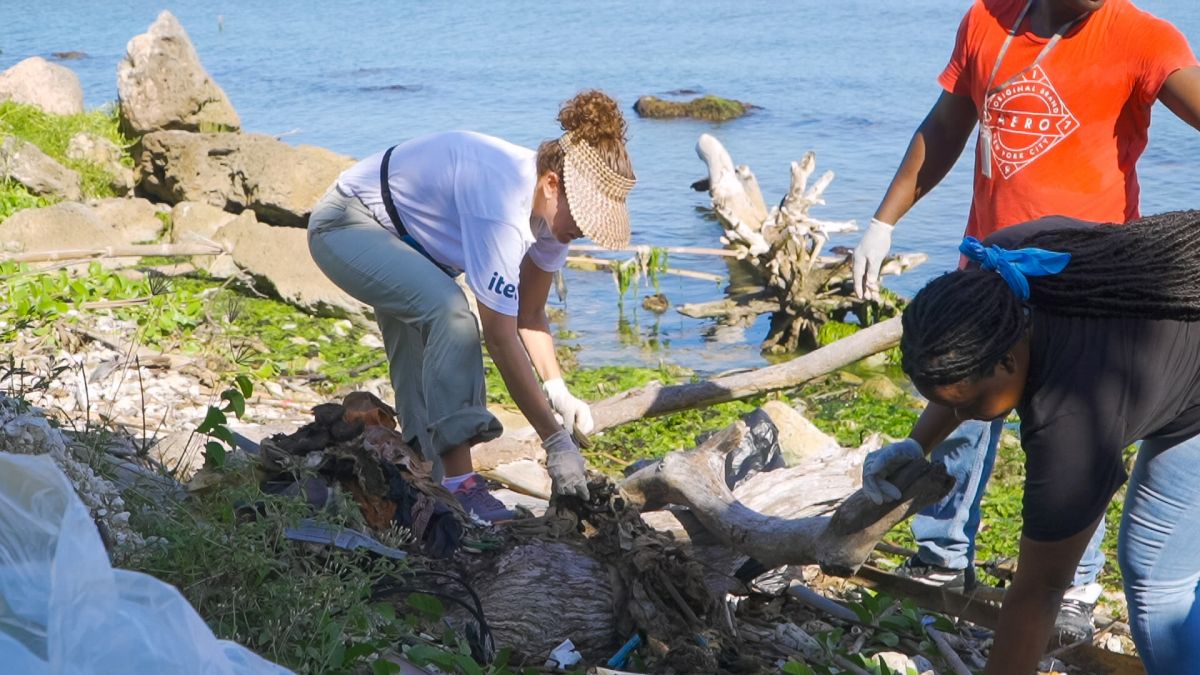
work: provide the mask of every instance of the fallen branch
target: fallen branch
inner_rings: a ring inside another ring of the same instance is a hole
[[[610,270],[623,262],[587,256],[568,256],[566,260],[567,265],[575,269],[581,269],[587,271]],[[711,273],[671,268],[666,268],[662,273],[716,283],[724,282],[725,277]]]
[[[655,247],[669,254],[688,255],[701,255],[740,258],[745,256],[744,252],[727,249],[723,249],[696,247]],[[573,252],[577,251],[589,253],[606,252],[640,253],[641,249],[633,247],[618,249],[611,249],[591,244],[573,244],[568,248]]]
[[[901,333],[900,317],[895,317],[787,362],[700,382],[669,386],[654,383],[611,397],[592,406],[596,432],[641,419],[740,399],[793,387],[890,348],[898,343]]]
[[[147,245],[114,246],[92,249],[72,249],[0,254],[0,263],[7,262],[25,263],[38,262],[53,262],[71,260],[88,260],[108,258],[162,256],[165,257],[205,255],[218,255],[227,252],[225,248],[214,244],[153,244]]]
[[[999,605],[990,600],[996,596],[990,593],[964,594],[941,587],[931,586],[909,578],[897,576],[865,564],[857,570],[854,582],[898,598],[906,598],[922,609],[959,618],[993,630],[997,627],[999,618]]]
[[[895,317],[864,329],[852,335],[785,363],[699,382],[668,386],[656,383],[621,393],[592,405],[595,433],[637,420],[730,401],[793,387],[890,348],[899,342],[901,331],[900,317]],[[477,471],[490,471],[505,463],[526,459],[541,459],[544,453],[535,435],[524,428],[490,442],[474,446],[471,452]]]
[[[935,643],[941,655],[955,675],[972,675],[970,670],[955,651],[950,646],[946,638],[941,632],[931,626],[926,628],[927,632]]]
[[[676,308],[679,313],[692,318],[711,318],[716,317],[727,318],[735,320],[744,317],[754,318],[760,315],[778,310],[778,302],[771,299],[771,294],[763,289],[755,292],[736,295],[728,298],[700,303],[687,303]]]

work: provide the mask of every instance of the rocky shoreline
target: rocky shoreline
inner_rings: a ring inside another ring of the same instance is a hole
[[[109,187],[118,198],[89,199],[83,194],[81,174],[48,156],[34,144],[11,135],[0,136],[0,170],[5,178],[52,204],[17,211],[0,223],[0,247],[9,253],[71,249],[90,250],[147,242],[172,243],[215,242],[225,252],[193,260],[197,267],[219,278],[242,275],[254,281],[257,288],[310,312],[349,316],[367,309],[327,281],[309,258],[304,228],[311,209],[340,172],[352,164],[354,159],[314,146],[293,147],[271,136],[244,132],[233,104],[204,68],[185,30],[171,13],[163,11],[145,34],[132,38],[116,72],[118,125],[131,144],[126,149],[94,134],[82,133],[72,137],[66,154],[112,176]],[[32,56],[0,74],[0,99],[36,107],[50,115],[73,115],[84,111],[78,77],[67,67]]]

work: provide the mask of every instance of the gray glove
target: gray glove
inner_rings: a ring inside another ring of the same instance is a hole
[[[894,225],[872,218],[869,227],[860,240],[853,253],[853,278],[855,294],[861,299],[879,300],[880,272],[883,261],[890,251]]]
[[[879,504],[900,499],[901,493],[898,487],[886,480],[899,469],[912,462],[924,460],[924,452],[921,446],[914,440],[910,438],[883,447],[867,455],[863,465],[862,490],[873,503]]]
[[[547,454],[546,467],[552,481],[553,494],[577,496],[585,501],[589,499],[586,472],[586,463],[569,432],[564,429],[553,434],[541,443]]]

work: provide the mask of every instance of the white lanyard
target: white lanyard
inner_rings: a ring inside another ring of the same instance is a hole
[[[982,104],[979,114],[980,133],[978,142],[982,151],[981,172],[984,177],[990,179],[992,175],[992,160],[991,131],[986,122],[986,112],[989,97],[1001,91],[1025,73],[1038,66],[1064,35],[1077,23],[1089,14],[1084,13],[1059,27],[1031,64],[1015,73],[1000,84],[993,87],[993,83],[1012,40],[1033,4],[1034,0],[1027,0],[1026,4],[1010,30],[997,56],[996,61],[986,86]]]

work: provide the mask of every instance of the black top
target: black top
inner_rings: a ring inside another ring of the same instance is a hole
[[[1126,477],[1121,451],[1135,441],[1149,439],[1182,441],[1200,432],[1200,323],[1149,319],[1067,317],[1033,309],[1029,373],[1022,400],[1017,409],[1021,422],[1021,438],[1026,457],[1026,481],[1023,505],[1024,535],[1037,541],[1057,541],[1075,535],[1099,518]],[[1012,250],[1033,233],[1066,227],[1089,227],[1095,224],[1055,216],[1000,230],[986,241]]]

